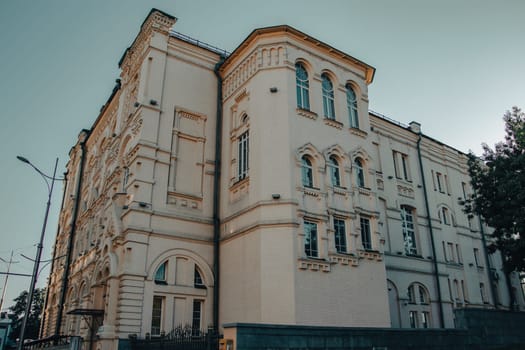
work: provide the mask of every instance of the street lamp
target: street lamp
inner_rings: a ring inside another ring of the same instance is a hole
[[[32,277],[27,300],[25,312],[22,323],[20,333],[18,346],[17,350],[21,350],[23,347],[24,339],[27,322],[31,309],[35,288],[38,276],[39,268],[43,246],[44,238],[51,201],[52,193],[55,180],[64,180],[55,177],[58,163],[58,158],[56,159],[53,176],[49,176],[44,173],[34,165],[27,159],[21,156],[17,156],[17,159],[31,166],[44,180],[48,189],[48,197],[43,225],[41,231],[40,240],[37,246],[37,251],[33,269]]]

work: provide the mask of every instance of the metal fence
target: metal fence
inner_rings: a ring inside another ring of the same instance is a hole
[[[51,336],[53,337],[46,338],[24,343],[23,348],[25,350],[35,350],[39,349],[54,350],[81,350],[82,338],[77,336]]]
[[[212,330],[204,331],[192,329],[191,327],[178,327],[169,333],[158,337],[152,336],[147,336],[143,339],[133,338],[130,339],[131,349],[134,350],[217,350],[219,338],[217,334]]]

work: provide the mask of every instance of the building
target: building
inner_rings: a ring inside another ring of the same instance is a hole
[[[483,236],[491,230],[462,212],[461,201],[470,193],[465,154],[423,134],[417,122],[406,126],[368,110],[368,89],[376,69],[287,25],[256,29],[230,54],[173,31],[176,18],[153,9],[142,25],[139,34],[120,60],[121,76],[91,129],[82,131],[71,151],[54,255],[66,257],[53,263],[42,334],[74,334],[93,339],[90,329],[95,329],[99,349],[114,349],[119,340],[133,334],[158,336],[183,324],[202,329],[234,322],[361,327],[454,328],[454,308],[511,308],[509,293],[514,291],[520,309],[524,304],[518,279],[505,283],[498,255],[487,256]]]

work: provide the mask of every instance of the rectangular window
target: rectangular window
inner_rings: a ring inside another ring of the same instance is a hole
[[[405,253],[408,255],[413,255],[417,254],[417,250],[415,236],[415,231],[413,213],[413,209],[407,206],[401,206],[401,210],[400,212],[402,223],[402,228],[404,243]]]
[[[448,176],[446,175],[444,175],[444,184],[446,189],[446,193],[449,195],[451,194],[449,185]]]
[[[165,298],[158,296],[154,296],[153,301],[152,311],[151,326],[151,335],[160,335],[162,324],[162,319],[163,299]]]
[[[318,245],[317,228],[317,224],[312,222],[304,221],[304,232],[305,236],[304,241],[304,251],[307,257],[318,257]]]
[[[335,241],[335,246],[338,253],[346,253],[347,251],[346,240],[345,224],[344,220],[343,220],[335,218],[333,220],[334,225]]]
[[[238,144],[238,154],[239,161],[238,170],[238,179],[241,180],[248,176],[249,162],[249,135],[247,130],[239,137]]]
[[[196,335],[200,334],[201,326],[202,306],[202,301],[200,300],[194,300],[193,303],[192,324],[192,331],[194,335]]]
[[[463,199],[467,199],[467,193],[466,195],[467,191],[466,188],[467,184],[464,182],[461,183],[461,184],[463,196]]]
[[[458,263],[462,264],[462,259],[461,250],[459,246],[459,244],[456,244],[457,261]]]
[[[371,235],[370,224],[370,220],[366,218],[360,218],[361,237],[362,241],[363,248],[366,250],[371,250],[372,248]]]
[[[465,284],[464,280],[461,280],[461,286],[463,298],[467,303],[469,299],[468,296],[468,290]]]
[[[394,167],[396,178],[401,179],[408,181],[410,181],[409,169],[408,164],[408,156],[405,154],[395,151],[393,151],[393,155]]]
[[[487,302],[485,289],[484,283],[480,283],[479,285],[481,298],[483,303],[486,303]]]
[[[474,248],[473,251],[474,253],[475,263],[477,267],[482,267],[481,261],[480,259],[479,250],[478,248]]]
[[[410,326],[412,328],[418,328],[417,321],[418,323],[417,316],[417,312],[415,311],[411,311],[409,312]]]
[[[429,312],[423,311],[421,314],[421,322],[422,328],[429,328],[430,319],[429,318]]]
[[[444,189],[443,176],[441,173],[437,172],[436,173],[436,177],[437,187],[439,191],[439,192],[444,193]]]
[[[447,243],[447,247],[448,251],[449,261],[454,262],[456,261],[454,251],[454,247],[453,243]]]

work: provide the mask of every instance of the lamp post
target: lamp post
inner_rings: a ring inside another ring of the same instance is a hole
[[[48,216],[50,207],[52,194],[55,180],[62,180],[55,177],[58,163],[58,158],[56,159],[53,176],[48,176],[39,169],[28,160],[21,156],[17,156],[17,159],[31,166],[45,181],[48,189],[48,197],[43,225],[41,231],[40,240],[37,246],[37,251],[33,269],[32,277],[27,299],[26,307],[20,331],[19,341],[17,350],[21,350],[23,347],[24,339],[27,322],[30,313],[36,284],[38,276],[39,268],[43,246],[44,239]]]

